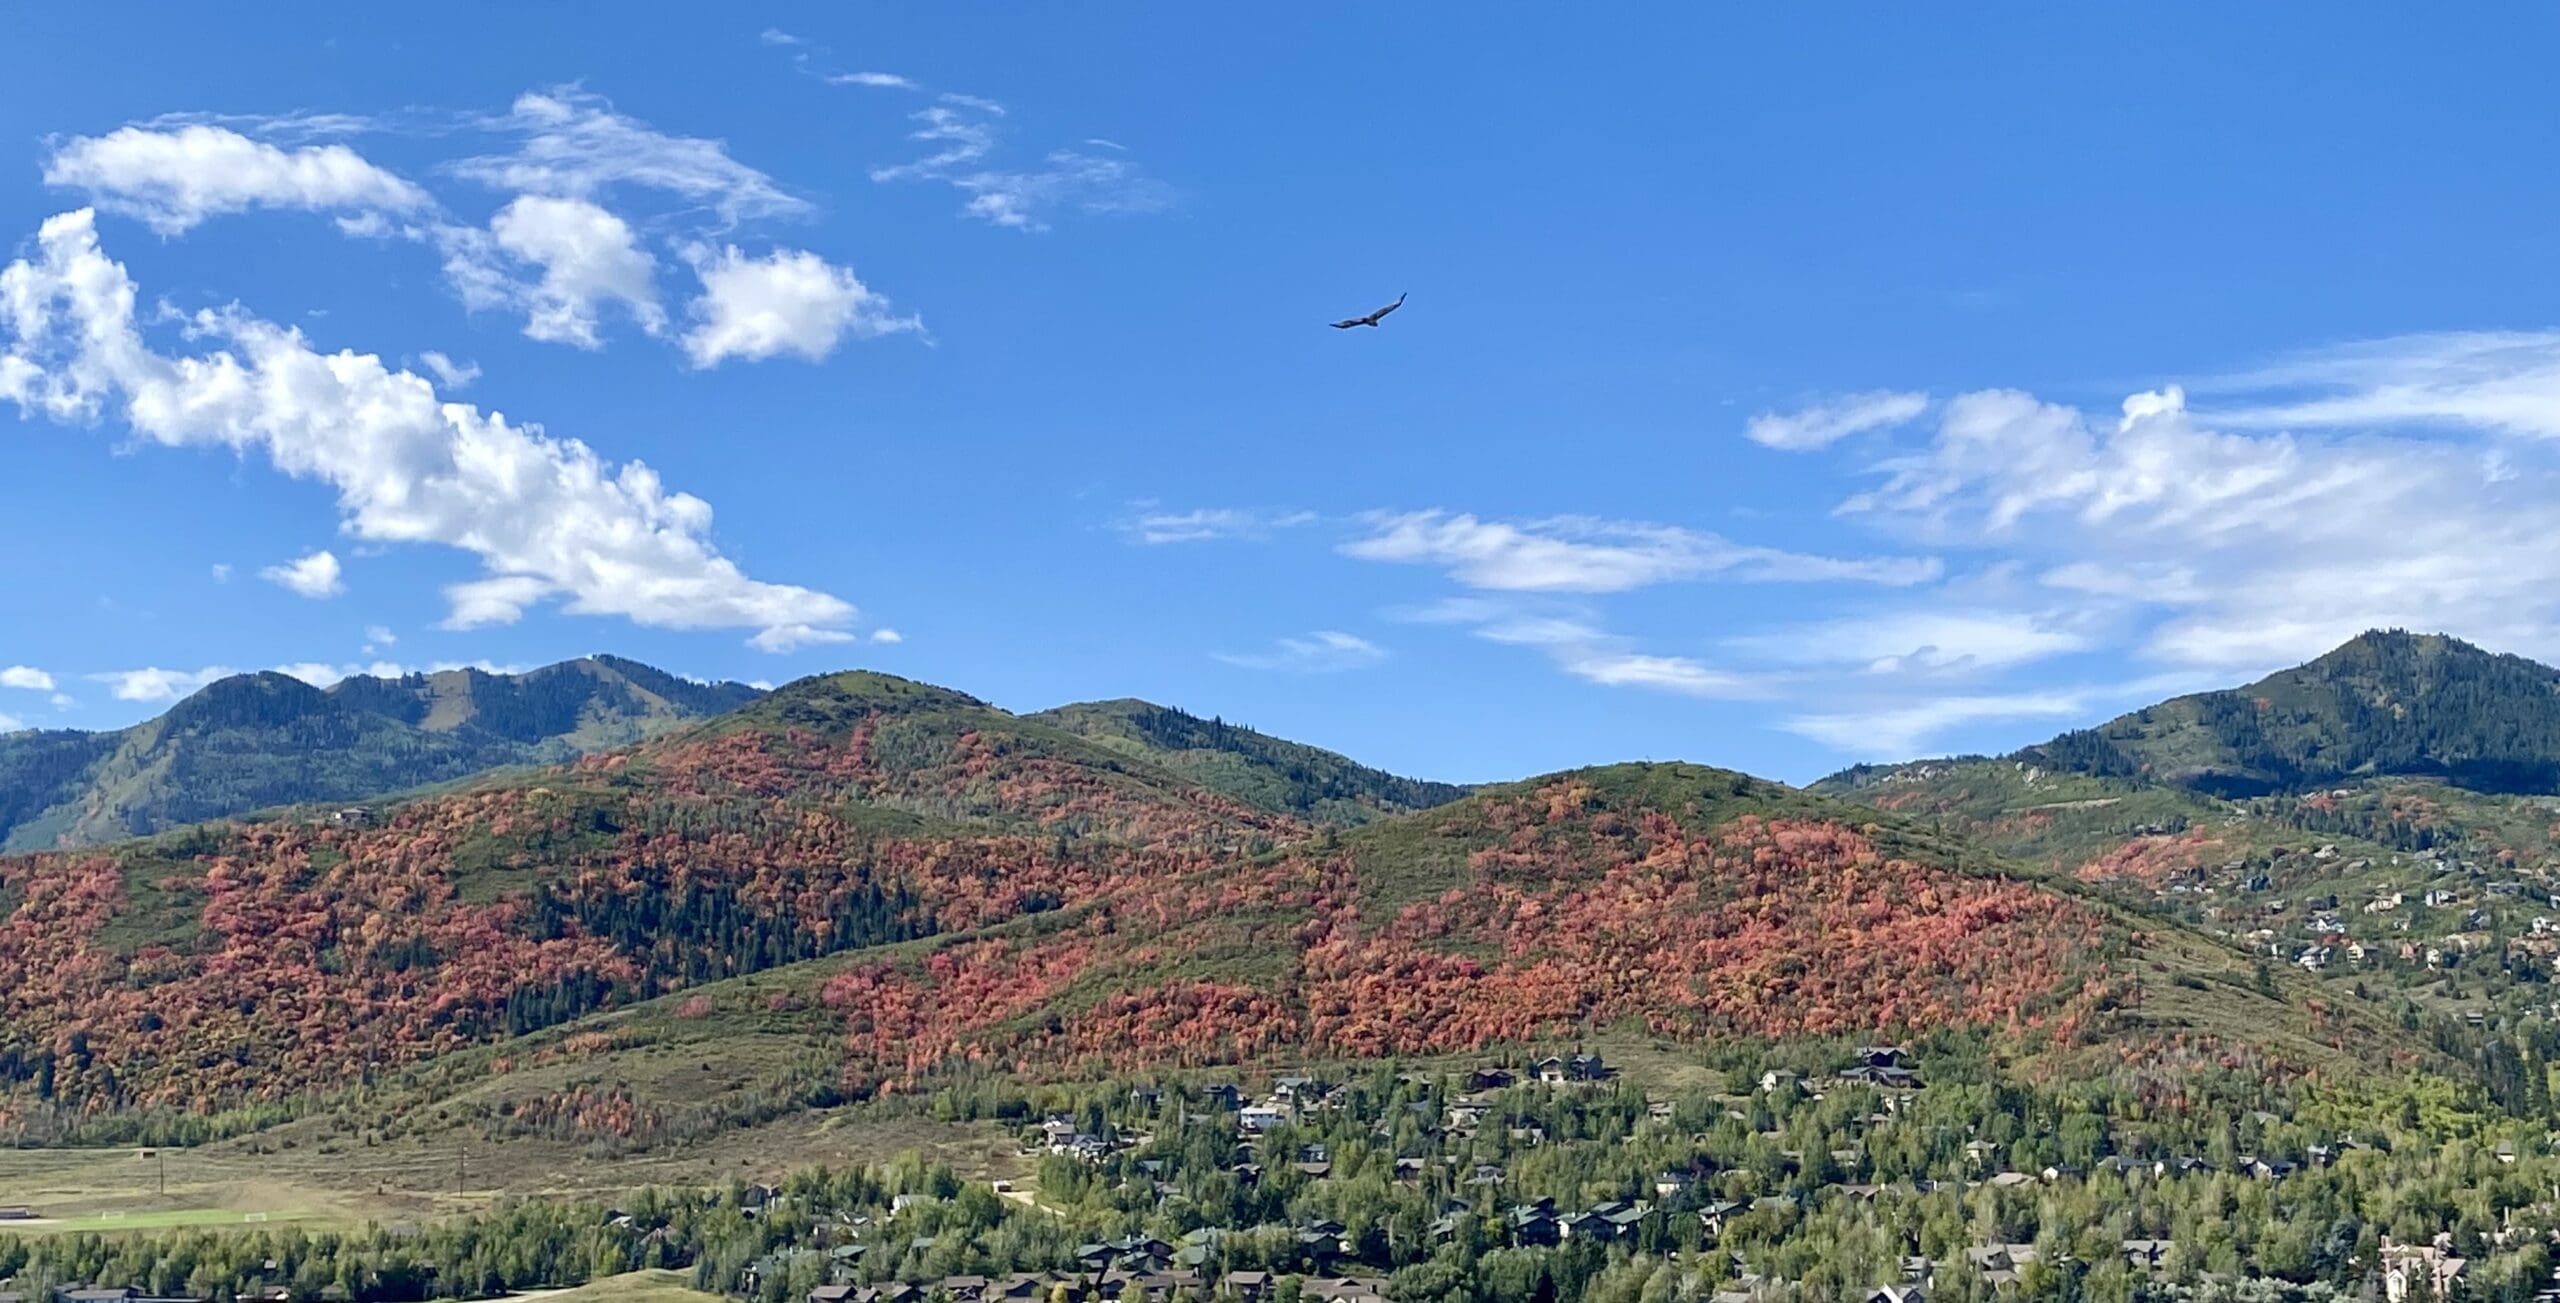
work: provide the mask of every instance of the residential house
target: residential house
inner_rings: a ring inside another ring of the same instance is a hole
[[[2467,1266],[2467,1261],[2449,1253],[2449,1235],[2439,1234],[2437,1242],[2425,1246],[2396,1244],[2387,1236],[2383,1237],[2381,1252],[2385,1296],[2389,1303],[2402,1303],[2414,1294],[2426,1299],[2442,1299],[2451,1297]]]

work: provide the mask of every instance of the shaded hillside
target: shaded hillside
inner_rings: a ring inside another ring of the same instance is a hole
[[[2304,790],[2355,778],[2383,775],[2429,775],[2483,791],[2560,791],[2560,671],[2518,656],[2493,654],[2447,636],[2370,632],[2305,665],[2275,674],[2242,688],[2184,696],[2027,749],[2018,756],[2045,766],[2113,777],[2146,778],[2226,796]]]
[[[324,690],[273,672],[237,676],[211,684],[155,720],[109,733],[41,732],[0,736],[0,848],[16,851],[95,844],[277,805],[362,800],[508,765],[557,762],[579,754],[638,741],[694,719],[734,709],[759,695],[742,684],[698,684],[619,657],[592,657],[510,676],[464,669],[390,679],[357,676]]]
[[[2055,1045],[2101,1037],[2146,999],[2139,956],[2157,946],[2105,904],[2024,879],[1906,823],[1727,772],[1682,765],[1617,766],[1514,785],[1340,835],[1245,803],[1083,738],[936,687],[848,673],[794,684],[731,715],[637,747],[409,802],[366,827],[293,819],[208,827],[98,851],[0,860],[0,1102],[0,1109],[202,1108],[344,1086],[398,1067],[740,975],[778,969],[823,1020],[847,1087],[901,1086],[965,1064],[1051,1075],[1106,1064],[1459,1052],[1630,1022],[1677,1040],[1979,1027]],[[2206,948],[2187,964],[2240,972],[2237,956]]]
[[[1290,813],[1322,823],[1353,827],[1384,816],[1444,805],[1468,794],[1460,785],[1405,778],[1357,763],[1335,753],[1266,735],[1255,730],[1130,698],[1060,707],[1030,717],[1154,763],[1193,782],[1266,809]]]

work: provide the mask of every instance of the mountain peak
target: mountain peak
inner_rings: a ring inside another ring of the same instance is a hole
[[[2548,792],[2560,785],[2560,671],[2516,655],[2492,653],[2448,635],[2371,629],[2310,662],[2239,687],[2176,698],[2019,752],[2019,757],[2056,768],[2121,777],[2144,777],[2226,796],[2309,789],[2359,777],[2397,774],[2431,776],[2483,790]]]

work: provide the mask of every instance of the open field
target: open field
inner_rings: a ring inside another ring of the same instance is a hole
[[[644,1270],[603,1278],[572,1289],[535,1291],[513,1296],[517,1300],[543,1300],[547,1303],[701,1303],[712,1297],[690,1288],[690,1273],[670,1270]]]
[[[1026,1181],[1029,1167],[1011,1137],[991,1127],[912,1118],[871,1120],[836,1111],[804,1114],[722,1135],[713,1141],[615,1157],[596,1157],[581,1145],[534,1139],[492,1140],[464,1132],[394,1138],[372,1146],[324,1138],[317,1119],[201,1148],[167,1148],[146,1159],[135,1149],[0,1149],[0,1204],[29,1206],[39,1221],[0,1223],[0,1234],[130,1230],[288,1221],[323,1226],[429,1219],[482,1209],[510,1197],[607,1198],[645,1186],[706,1186],[736,1180],[771,1180],[804,1167],[885,1163],[906,1150],[920,1151],[973,1179]]]

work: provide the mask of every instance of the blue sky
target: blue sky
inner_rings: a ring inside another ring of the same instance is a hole
[[[2554,331],[2549,11],[2174,5],[2122,12],[1894,7],[1812,16],[1732,7],[1298,7],[785,6],[752,13],[464,6],[394,17],[305,4],[119,13],[21,3],[0,17],[0,602],[0,727],[113,727],[156,712],[210,672],[288,666],[316,681],[371,667],[530,666],[601,649],[694,675],[768,681],[859,665],[952,685],[1016,710],[1125,694],[1188,706],[1425,776],[1486,780],[1622,758],[1689,758],[1801,781],[1853,760],[2015,746],[2176,691],[2243,681],[2380,623],[2449,631],[2501,649],[2560,657],[2560,331]],[[1409,290],[1412,301],[1377,331],[1324,328]]]

